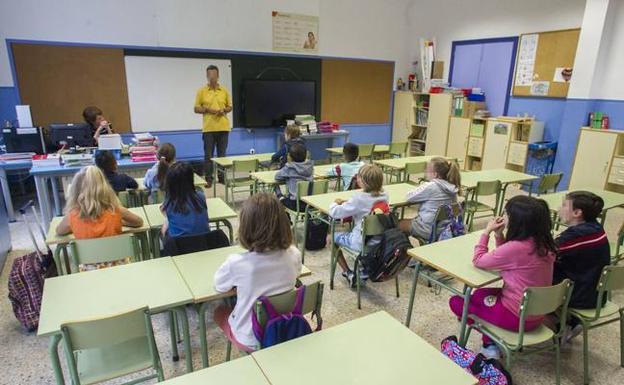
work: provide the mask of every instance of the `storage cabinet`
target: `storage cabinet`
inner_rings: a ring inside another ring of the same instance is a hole
[[[393,118],[392,127],[392,142],[406,142],[412,131],[412,124],[414,123],[413,110],[414,97],[412,92],[400,91],[396,91],[394,98]]]
[[[486,127],[486,139],[484,148],[482,168],[486,170],[490,169],[505,168],[517,171],[525,171],[528,152],[528,144],[541,141],[543,137],[544,126],[543,122],[536,121],[530,118],[499,117],[488,119]]]
[[[468,145],[464,167],[465,170],[481,170],[483,153],[485,141],[485,129],[487,122],[487,118],[471,118],[468,141]]]
[[[408,151],[411,156],[420,155],[424,155],[425,151],[427,133],[428,127],[429,105],[429,94],[423,93],[416,93],[408,91],[396,91],[394,98],[392,133],[392,142],[403,142],[407,141],[409,145]]]
[[[619,131],[582,128],[580,134],[570,180],[569,189],[574,190],[590,188],[604,189],[619,192],[624,192],[624,133]]]
[[[450,117],[448,140],[446,152],[446,156],[450,158],[456,158],[461,169],[464,169],[465,160],[469,144],[469,138],[471,119],[459,117]]]
[[[427,130],[425,152],[426,155],[438,155],[442,156],[446,153],[452,104],[453,100],[453,94],[447,93],[442,93],[438,94],[429,94],[429,109]]]

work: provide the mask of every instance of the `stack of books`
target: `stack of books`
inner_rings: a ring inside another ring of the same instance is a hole
[[[131,160],[134,162],[138,162],[157,161],[157,137],[152,136],[150,133],[144,133],[140,134],[135,134],[135,138],[132,139],[135,144],[130,150]]]
[[[295,122],[299,127],[301,131],[301,134],[313,134],[318,132],[317,123],[313,115],[295,115]]]
[[[10,153],[0,154],[0,161],[6,161],[25,160],[31,160],[34,155],[36,155],[36,153],[32,152],[25,152],[23,153]]]
[[[94,158],[93,154],[83,153],[79,153],[77,154],[65,154],[61,155],[61,158],[65,167],[80,167],[92,165],[94,164]]]
[[[61,162],[61,158],[59,154],[44,154],[42,155],[32,155],[32,161],[33,167],[49,167],[60,166]]]
[[[331,133],[335,131],[339,130],[339,124],[334,123],[327,121],[323,121],[325,122],[319,122],[317,125],[318,131],[322,133]]]

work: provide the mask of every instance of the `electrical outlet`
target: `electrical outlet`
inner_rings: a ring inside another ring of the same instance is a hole
[[[253,148],[252,147],[249,151],[250,154],[253,155],[255,154],[255,149]]]

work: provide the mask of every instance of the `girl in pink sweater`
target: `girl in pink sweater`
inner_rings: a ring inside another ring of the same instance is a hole
[[[471,297],[468,309],[469,313],[501,328],[518,332],[520,307],[524,290],[529,287],[551,286],[556,247],[551,234],[551,221],[548,205],[543,200],[525,196],[517,196],[507,201],[504,216],[491,219],[474,250],[473,265],[479,268],[499,271],[504,283],[503,288],[485,288],[476,290]],[[500,352],[488,337],[484,335],[482,353],[487,357],[500,358]],[[463,309],[463,298],[454,295],[450,300],[450,308],[456,316],[461,317]],[[543,316],[526,317],[525,331],[533,330],[542,324]],[[491,232],[495,234],[496,248],[491,251],[487,248]],[[502,233],[506,227],[506,234]]]

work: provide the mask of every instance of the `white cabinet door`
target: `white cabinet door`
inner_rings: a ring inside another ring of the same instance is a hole
[[[448,143],[447,146],[446,156],[450,158],[457,158],[460,168],[463,169],[468,143],[468,138],[471,120],[467,118],[451,117],[450,119]]]
[[[467,156],[477,157],[481,158],[483,153],[483,143],[484,141],[482,137],[469,137],[468,142]]]
[[[482,170],[505,168],[509,141],[513,124],[510,122],[494,120],[488,120],[486,128],[487,133],[486,134],[483,157]]]
[[[393,120],[392,133],[392,142],[406,142],[408,137],[412,133],[411,124],[414,122],[412,117],[414,113],[413,104],[413,92],[397,91],[394,96]]]
[[[430,103],[428,119],[428,126],[425,151],[427,155],[437,155],[444,156],[446,151],[448,134],[452,100],[452,94],[430,94]]]
[[[581,131],[569,187],[570,190],[588,188],[603,189],[608,176],[610,163],[617,140],[618,135],[614,133],[606,132],[602,130],[587,130],[583,129]]]

